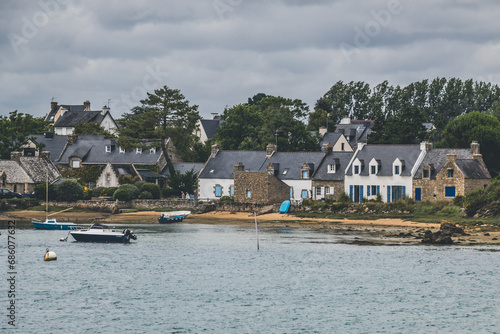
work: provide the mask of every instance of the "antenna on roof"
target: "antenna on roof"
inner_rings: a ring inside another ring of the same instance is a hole
[[[56,97],[52,97],[51,102],[54,102],[55,98]]]
[[[105,101],[105,105],[109,108],[110,108],[110,99],[108,99],[106,103]]]

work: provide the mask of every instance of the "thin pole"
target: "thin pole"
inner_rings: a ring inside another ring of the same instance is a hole
[[[259,241],[258,230],[257,219],[256,212],[254,212],[255,222],[256,233],[257,245],[257,250],[259,250]]]
[[[49,191],[48,186],[48,167],[47,165],[46,176],[46,219],[47,221],[48,213],[48,195]]]

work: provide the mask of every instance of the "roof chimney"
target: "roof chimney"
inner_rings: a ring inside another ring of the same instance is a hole
[[[40,153],[40,157],[43,159],[47,159],[45,160],[50,161],[50,152],[48,151],[43,151]]]
[[[103,106],[102,108],[101,115],[105,115],[106,113],[110,111],[110,108],[106,106]]]
[[[220,145],[217,143],[215,143],[215,144],[211,146],[211,154],[213,158],[221,149]]]
[[[242,162],[239,162],[235,165],[234,166],[233,173],[236,174],[238,172],[243,172],[244,170],[244,164],[243,166]]]
[[[327,128],[325,127],[319,127],[319,133],[322,137],[323,136],[327,133]]]
[[[477,141],[473,141],[471,144],[471,152],[473,155],[478,154],[480,154],[480,146],[478,142]]]
[[[87,100],[83,102],[84,107],[84,111],[91,111],[90,106],[90,102],[91,101]]]
[[[78,139],[78,135],[67,135],[67,144],[70,145],[74,144],[77,140]]]
[[[332,152],[333,150],[333,148],[330,143],[327,143],[327,144],[323,146],[323,153],[326,155]]]
[[[51,104],[51,110],[55,109],[57,107],[58,103],[59,102],[52,101]]]
[[[270,143],[266,146],[266,156],[269,157],[273,155],[277,150],[277,145]]]
[[[421,151],[423,151],[425,150],[426,154],[427,153],[431,150],[433,149],[433,143],[429,142],[421,142],[420,147]]]
[[[457,155],[455,154],[447,154],[446,157],[446,161],[449,162],[455,163],[457,159]]]
[[[13,161],[17,161],[15,162],[20,163],[21,152],[11,152],[11,160]]]

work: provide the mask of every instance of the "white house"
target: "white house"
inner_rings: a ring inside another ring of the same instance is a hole
[[[426,142],[419,145],[367,145],[362,143],[358,143],[358,148],[353,156],[351,161],[346,169],[344,187],[346,192],[354,202],[361,202],[363,198],[373,199],[380,195],[384,202],[390,202],[395,201],[404,197],[412,197],[413,178],[417,170],[426,154]]]

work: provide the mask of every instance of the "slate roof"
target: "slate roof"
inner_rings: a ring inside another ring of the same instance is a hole
[[[362,142],[366,143],[369,133],[371,133],[371,128],[375,121],[365,120],[351,120],[349,124],[337,124],[335,127],[335,133],[342,133],[353,147],[357,145],[358,142]]]
[[[231,179],[234,178],[234,165],[241,162],[244,166],[244,171],[255,172],[266,172],[269,163],[273,163],[278,169],[276,175],[278,179],[285,180],[301,180],[301,170],[304,163],[309,164],[311,171],[311,178],[317,173],[317,178],[330,179],[339,178],[343,177],[343,172],[336,175],[333,173],[326,175],[327,164],[322,167],[326,170],[318,172],[318,168],[320,168],[324,155],[322,152],[275,152],[271,157],[267,157],[265,151],[219,151],[216,156],[209,159],[205,167],[200,173],[199,178]],[[353,153],[349,152],[335,152],[329,154],[326,161],[330,161],[330,156],[337,157],[344,169]]]
[[[23,183],[27,182],[33,184],[45,183],[47,179],[47,169],[49,182],[52,182],[56,179],[61,176],[58,170],[53,164],[42,158],[36,157],[20,157],[19,162],[12,160],[0,160],[0,172],[4,171],[7,177],[6,180],[7,183]]]
[[[207,139],[210,139],[215,135],[220,124],[220,119],[202,119],[201,121],[200,119],[201,125],[204,129]]]
[[[138,176],[135,170],[132,165],[133,164],[111,164],[111,167],[116,175],[118,176],[125,175],[130,175],[133,177]]]
[[[68,111],[58,118],[53,127],[74,127],[78,124],[83,123],[96,122],[99,124],[101,123],[104,117],[101,113],[101,111],[85,111]]]
[[[141,179],[145,181],[149,179],[161,179],[165,178],[165,176],[160,174],[157,174],[147,169],[137,169],[137,171],[141,177]]]
[[[334,146],[342,135],[340,132],[327,132],[323,137],[323,138],[320,143],[320,147],[323,147],[329,143],[330,143],[331,146]]]
[[[438,148],[433,148],[428,152],[416,172],[414,178],[422,178],[423,169],[424,165],[428,164],[432,166],[430,178],[435,178],[438,173],[439,173],[446,162],[446,156],[449,154],[456,154],[457,159],[472,159],[472,154],[470,149],[460,149]]]
[[[162,150],[157,148],[155,153],[150,153],[150,149],[145,149],[138,155],[135,150],[122,153],[119,152],[119,148],[113,139],[84,139],[79,137],[77,141],[71,145],[67,145],[66,149],[57,163],[60,164],[69,164],[70,158],[77,157],[81,159],[83,165],[88,164],[105,164],[109,162],[112,164],[129,164],[131,163],[141,165],[156,165],[160,158]],[[111,152],[106,152],[106,147],[107,145],[111,146]]]
[[[432,166],[430,178],[435,178],[437,174],[441,171],[446,162],[446,156],[449,154],[455,154],[457,159],[456,162],[457,165],[467,178],[476,179],[484,179],[491,178],[488,171],[477,161],[473,159],[472,153],[470,149],[458,149],[436,148],[432,148],[427,154],[423,160],[416,173],[414,178],[422,178],[423,169],[426,164],[428,164]]]
[[[363,160],[364,164],[364,168],[361,170],[359,175],[364,176],[369,176],[369,164],[372,159],[380,160],[380,168],[376,176],[393,176],[393,162],[397,159],[404,161],[405,167],[401,172],[400,176],[411,176],[411,171],[421,152],[420,145],[365,145],[361,150],[357,150],[355,159]],[[352,175],[353,164],[351,164],[346,172],[346,175]]]
[[[82,104],[83,105],[57,105],[49,111],[48,116],[47,114],[46,120],[51,121],[53,121],[56,114],[58,110],[62,107],[67,110],[70,111],[84,111],[84,107],[86,107]]]
[[[16,161],[8,160],[0,160],[0,172],[5,172],[6,178],[6,183],[12,184],[17,183],[23,183],[27,181],[29,183],[34,183],[32,179],[20,165]]]
[[[67,135],[55,135],[55,133],[52,137],[48,137],[44,135],[30,135],[29,138],[33,137],[36,144],[42,143],[46,144],[42,151],[50,151],[50,159],[54,164],[59,158],[66,145],[67,141]],[[79,134],[78,138],[83,140],[84,139],[104,139],[104,136],[80,136]]]
[[[354,154],[353,152],[333,152],[327,155],[326,155],[321,163],[318,167],[312,178],[314,180],[331,180],[340,181],[344,180],[345,170],[348,165]],[[336,173],[328,173],[328,165],[336,163]]]

